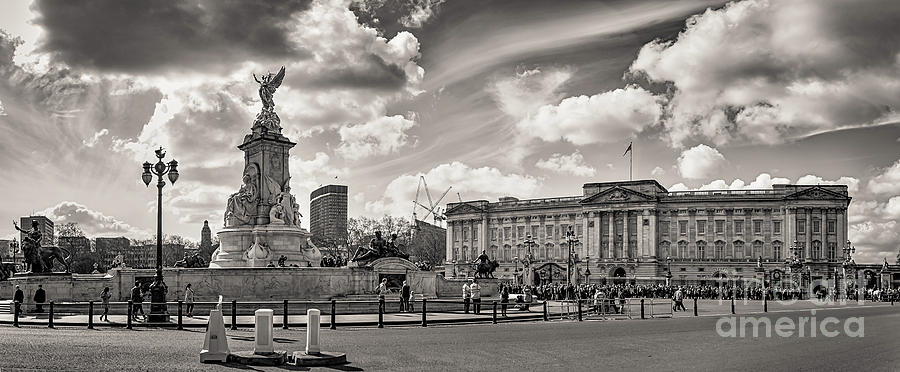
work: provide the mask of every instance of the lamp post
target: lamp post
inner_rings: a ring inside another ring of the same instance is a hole
[[[590,274],[591,276],[590,267],[590,257],[588,256],[585,257],[586,261],[586,268],[584,273],[585,277],[585,284],[590,284],[589,280]]]
[[[517,256],[513,257],[514,265],[514,282],[517,287],[519,284],[519,271],[518,264],[519,258],[520,257]]]
[[[161,146],[155,153],[158,160],[156,164],[145,162],[143,166],[142,180],[148,187],[152,180],[153,174],[157,176],[158,199],[157,218],[156,275],[154,281],[150,286],[151,298],[151,312],[149,317],[149,321],[154,322],[165,322],[169,321],[165,303],[167,291],[167,287],[163,280],[162,265],[162,190],[165,185],[163,175],[168,175],[168,178],[173,185],[176,182],[179,176],[177,168],[178,162],[173,159],[167,164],[161,160],[166,156],[164,151]]]
[[[18,248],[19,248],[17,240],[14,238],[11,243],[10,246],[11,251],[12,249],[13,257],[13,271],[16,271],[16,267]]]
[[[571,276],[573,261],[573,255],[574,247],[579,241],[576,237],[572,226],[568,226],[570,227],[566,233],[566,240],[568,244],[568,249],[567,272],[566,270],[567,278],[567,285],[571,284]]]
[[[534,256],[532,251],[533,247],[536,243],[535,242],[529,233],[523,243],[524,243],[526,247],[525,257],[523,259],[523,285],[534,285],[533,272]]]
[[[847,240],[844,247],[842,249],[843,257],[841,277],[842,282],[841,287],[842,295],[846,298],[848,287],[846,280],[847,276],[847,269],[849,268],[853,269],[854,264],[852,258],[852,254],[855,253],[855,247],[853,246],[851,241]]]

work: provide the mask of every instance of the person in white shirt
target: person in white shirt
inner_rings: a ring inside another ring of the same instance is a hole
[[[471,297],[471,284],[473,280],[469,278],[468,282],[463,284],[462,291],[462,295],[464,303],[464,312],[468,315],[470,305]]]
[[[184,302],[187,306],[187,316],[192,318],[192,313],[194,306],[194,292],[192,288],[190,283],[186,285],[184,300]]]
[[[481,306],[481,298],[480,287],[477,282],[473,278],[470,288],[473,306],[473,314],[480,314]]]

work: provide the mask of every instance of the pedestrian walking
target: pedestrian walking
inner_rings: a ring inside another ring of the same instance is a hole
[[[135,280],[135,284],[131,291],[132,309],[132,317],[134,320],[138,320],[138,312],[141,316],[145,316],[142,306],[143,299],[142,292],[140,286],[140,282],[136,281]]]
[[[46,300],[46,292],[39,283],[37,291],[36,290],[33,298],[35,302],[36,306],[36,312],[41,313],[43,312],[43,304]]]
[[[187,317],[193,317],[192,313],[194,306],[194,292],[190,283],[187,283],[185,291],[184,302],[187,306]]]
[[[400,312],[410,312],[410,301],[411,291],[410,287],[407,282],[408,281],[403,281],[401,289],[401,297]]]
[[[24,302],[24,293],[21,289],[19,285],[14,286],[16,289],[14,295],[14,303],[18,303],[20,305],[18,311],[21,315],[22,309],[22,305]]]
[[[111,295],[109,291],[110,289],[109,287],[105,287],[103,291],[101,292],[100,296],[103,307],[103,313],[100,318],[101,321],[105,321],[109,322],[108,314],[109,310],[109,302]]]
[[[509,291],[507,286],[503,284],[500,284],[501,312],[502,317],[507,317],[507,308],[509,301]]]
[[[674,301],[675,303],[673,311],[687,311],[686,308],[683,303],[684,297],[684,293],[681,287],[679,287],[676,291],[674,295]]]
[[[481,306],[481,296],[480,287],[477,280],[473,279],[470,288],[473,306],[473,314],[480,314]]]
[[[464,305],[464,313],[468,314],[469,312],[471,297],[471,285],[474,279],[469,279],[468,282],[463,284],[462,290],[462,294]]]

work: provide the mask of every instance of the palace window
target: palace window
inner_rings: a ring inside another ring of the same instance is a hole
[[[453,232],[454,241],[459,241],[459,229],[454,227]]]
[[[669,234],[669,227],[670,229],[669,221],[661,221],[659,227],[661,232],[663,236],[668,236]]]
[[[464,227],[463,230],[463,241],[465,241],[469,240],[469,229],[468,227]]]
[[[583,226],[581,225],[576,225],[576,234],[578,237],[582,237],[583,235]]]
[[[677,256],[681,258],[687,258],[688,254],[687,249],[687,245],[688,245],[686,241],[679,241],[678,244],[678,249]]]
[[[497,236],[498,230],[497,228],[491,228],[491,239],[492,241],[496,241],[497,240]]]
[[[517,229],[517,239],[521,240],[525,238],[525,226],[518,226]]]
[[[833,234],[836,233],[836,221],[834,220],[828,220],[827,223],[827,231],[829,234]]]
[[[503,259],[507,261],[511,261],[513,256],[512,255],[511,250],[511,246],[509,245],[504,245],[503,250]]]
[[[805,242],[796,242],[796,244],[792,247],[791,252],[792,256],[803,257],[804,255],[805,246]]]
[[[546,228],[546,239],[552,239],[553,237],[553,226],[551,225],[547,225]]]
[[[762,221],[758,220],[754,220],[753,222],[752,220],[753,226],[753,230],[755,235],[761,235],[762,233]]]
[[[773,249],[773,258],[776,260],[780,260],[782,256],[782,242],[776,240],[772,243]]]
[[[664,241],[660,243],[660,247],[661,257],[670,257],[671,255],[669,250],[670,248],[670,242],[666,241]]]
[[[734,252],[734,256],[735,258],[746,257],[745,255],[744,248],[744,242],[742,241],[735,241],[733,244]]]
[[[715,258],[718,259],[724,259],[725,257],[725,242],[723,241],[716,241],[715,244]]]
[[[762,256],[763,246],[763,242],[758,240],[755,240],[752,245],[753,251],[751,257],[752,258],[757,258]]]
[[[478,226],[473,226],[473,231],[472,229],[473,235],[473,241],[478,241]]]
[[[697,254],[698,258],[705,258],[706,248],[706,242],[704,241],[697,241]]]
[[[797,220],[797,233],[801,234],[805,234],[806,226],[806,222],[804,219],[801,219]]]
[[[811,246],[811,258],[814,259],[818,259],[822,258],[822,252],[821,241],[815,240],[813,240]]]
[[[715,223],[715,233],[718,234],[724,234],[725,232],[724,226],[725,222],[724,220],[716,220]]]
[[[687,221],[678,221],[679,225],[679,234],[682,235],[686,235],[687,233]]]
[[[531,231],[532,239],[537,239],[539,235],[539,226],[531,226]]]
[[[815,233],[820,233],[820,220],[816,219],[815,219],[813,220],[812,221],[812,232]]]
[[[781,234],[781,221],[774,221],[772,222],[773,234],[779,235],[777,234]]]
[[[698,220],[697,223],[697,234],[700,235],[704,235],[706,230],[706,222],[708,221],[702,220]]]
[[[735,234],[743,234],[743,225],[744,221],[742,220],[735,220],[734,222]]]
[[[504,227],[504,240],[512,240],[512,232],[511,227]]]
[[[827,258],[832,261],[836,260],[836,243],[834,242],[828,242],[827,245]]]

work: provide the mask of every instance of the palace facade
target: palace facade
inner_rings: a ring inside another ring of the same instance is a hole
[[[668,191],[655,180],[586,183],[580,196],[522,200],[505,196],[497,202],[478,200],[448,204],[446,215],[448,219],[446,272],[448,276],[473,275],[471,263],[483,250],[501,265],[493,275],[501,278],[521,280],[522,259],[531,252],[537,282],[565,282],[569,243],[565,233],[571,229],[577,239],[574,248],[573,281],[603,282],[610,278],[624,280],[671,280],[677,283],[700,283],[717,278],[753,278],[776,282],[785,275],[802,276],[806,280],[831,279],[840,274],[847,244],[848,206],[851,200],[846,185],[774,185],[772,189],[738,190]],[[795,256],[802,258],[803,266],[790,268],[785,261]]]

